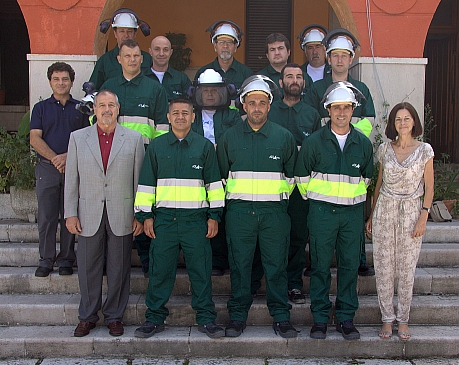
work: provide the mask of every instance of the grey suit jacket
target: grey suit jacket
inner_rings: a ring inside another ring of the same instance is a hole
[[[116,125],[106,173],[104,172],[97,131],[97,124],[71,133],[69,142],[65,176],[64,205],[64,218],[78,216],[82,227],[81,235],[87,237],[93,236],[99,228],[105,203],[111,229],[116,236],[123,236],[132,232],[132,224],[134,216],[134,199],[141,167],[143,162],[144,154],[144,147],[140,133],[128,129],[120,125]]]

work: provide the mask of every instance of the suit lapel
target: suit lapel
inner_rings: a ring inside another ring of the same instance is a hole
[[[104,171],[102,159],[99,142],[98,134],[97,129],[97,125],[92,126],[94,127],[88,128],[88,133],[86,142],[87,142],[89,149],[93,155],[95,159],[99,165],[102,171]]]
[[[107,166],[107,170],[108,170],[112,162],[118,154],[120,151],[124,143],[124,131],[123,131],[121,126],[117,125],[115,129],[114,136]]]

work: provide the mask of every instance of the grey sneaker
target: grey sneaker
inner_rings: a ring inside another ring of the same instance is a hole
[[[137,328],[134,333],[134,336],[140,338],[147,338],[152,336],[156,333],[162,332],[165,329],[164,324],[157,324],[152,322],[146,321],[140,326],[142,327]]]
[[[224,337],[225,335],[225,330],[221,327],[217,325],[214,321],[213,321],[203,325],[199,325],[198,327],[198,331],[206,334],[208,337],[213,338],[217,338]]]
[[[288,296],[290,301],[296,304],[304,304],[306,301],[305,295],[298,289],[293,289],[288,291]]]

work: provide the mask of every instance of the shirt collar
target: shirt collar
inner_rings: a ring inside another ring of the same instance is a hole
[[[271,127],[271,123],[268,119],[264,125],[257,131],[254,131],[250,125],[249,124],[247,120],[244,121],[244,125],[243,129],[245,133],[259,133],[267,137],[269,136],[269,134]]]
[[[220,65],[218,61],[218,57],[216,57],[213,63],[213,68],[216,70],[223,70]],[[237,62],[235,58],[233,56],[233,61],[231,65],[228,69],[234,69],[232,70],[236,71],[235,64]],[[226,72],[228,72],[227,70]]]
[[[104,135],[105,133],[107,136],[111,136],[114,135],[115,130],[111,131],[113,132],[108,133],[104,132],[97,124],[96,126],[98,134],[99,137]],[[115,128],[116,130],[116,127]]]
[[[52,93],[49,99],[47,99],[49,103],[56,104],[60,103],[57,99],[56,100],[54,96]],[[74,104],[78,104],[79,102],[79,101],[74,99],[70,93],[70,96],[67,102],[70,102]]]
[[[171,145],[179,142],[179,140],[172,131],[171,129],[166,135],[167,135],[168,143]],[[190,129],[190,130],[187,135],[182,141],[187,141],[185,142],[189,145],[192,143],[193,137],[194,132]]]
[[[119,85],[130,82],[136,85],[139,85],[141,81],[144,76],[144,74],[141,69],[141,72],[135,77],[129,81],[124,77],[123,73],[122,73],[118,76],[119,78]]]

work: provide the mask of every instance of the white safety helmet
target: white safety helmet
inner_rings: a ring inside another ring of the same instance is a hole
[[[327,108],[333,104],[352,104],[354,108],[360,105],[359,99],[365,99],[364,95],[353,85],[346,81],[342,81],[331,84],[327,89],[322,100],[324,107]]]
[[[235,28],[229,24],[225,23],[223,24],[217,28],[212,38],[212,43],[215,43],[219,36],[228,36],[232,38],[236,41],[237,45],[238,46],[239,46],[240,40],[237,34],[237,32]]]
[[[203,72],[200,75],[198,79],[198,84],[224,84],[224,81],[222,77],[219,73],[212,69],[208,69]]]
[[[321,43],[325,36],[324,32],[323,34],[319,29],[313,29],[306,33],[301,43],[301,48],[304,49],[304,46],[309,43]]]
[[[139,27],[138,22],[134,14],[130,13],[120,13],[116,15],[113,17],[112,28],[120,27],[127,28],[131,28],[138,29]]]
[[[257,91],[264,92],[268,97],[269,102],[271,105],[273,98],[273,92],[278,92],[277,85],[269,78],[265,76],[261,75],[253,75],[245,80],[241,87],[239,92],[240,98],[240,102],[244,104],[245,96],[252,92]]]
[[[328,56],[331,51],[336,50],[344,50],[349,51],[352,57],[354,57],[355,53],[354,49],[354,45],[350,39],[344,36],[338,36],[335,38],[331,39],[328,45],[328,47],[326,51]]]

